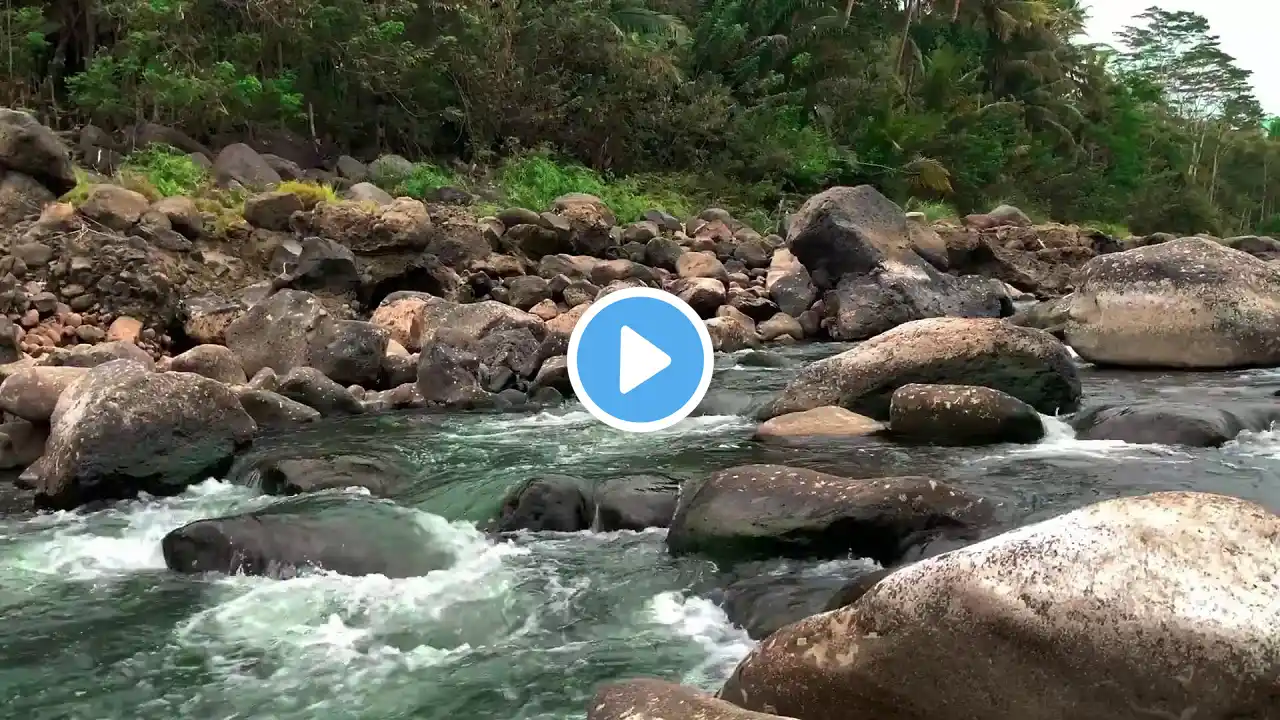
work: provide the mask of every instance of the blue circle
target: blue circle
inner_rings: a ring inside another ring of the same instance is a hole
[[[602,308],[582,329],[575,359],[582,392],[603,412],[621,421],[629,423],[655,423],[680,412],[699,390],[706,366],[705,348],[700,330],[680,308],[653,297],[628,297]],[[620,391],[621,340],[625,326],[670,357],[671,364],[625,394]]]

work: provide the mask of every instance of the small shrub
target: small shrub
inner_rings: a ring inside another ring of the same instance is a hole
[[[1079,224],[1083,227],[1097,230],[1104,233],[1113,238],[1122,239],[1134,235],[1124,223],[1120,223],[1104,221],[1089,221]]]
[[[280,183],[276,190],[294,194],[301,200],[305,208],[311,209],[321,202],[337,202],[339,198],[334,188],[329,185],[305,181],[290,180]]]
[[[147,195],[157,195],[163,197],[194,194],[197,190],[208,183],[209,177],[207,171],[184,153],[170,146],[155,144],[129,154],[119,172],[121,179],[133,178],[130,182],[138,186],[130,188]]]
[[[444,169],[429,163],[419,163],[414,165],[409,174],[395,184],[392,194],[396,196],[407,196],[422,200],[432,191],[442,187],[458,185],[458,179],[454,174]]]

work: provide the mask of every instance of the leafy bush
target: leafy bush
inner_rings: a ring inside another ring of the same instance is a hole
[[[208,172],[183,152],[167,145],[155,144],[128,155],[120,170],[120,177],[129,180],[123,184],[141,186],[130,188],[148,195],[157,194],[162,197],[181,195],[191,195],[209,182]]]
[[[677,189],[662,186],[662,176],[642,175],[618,179],[606,178],[582,165],[557,162],[546,153],[533,153],[503,163],[498,173],[498,183],[508,202],[514,205],[540,211],[549,209],[556,198],[569,193],[587,193],[600,198],[614,213],[621,224],[638,220],[646,210],[658,209],[683,218],[693,212],[696,203]]]
[[[424,200],[430,192],[439,188],[459,184],[456,176],[448,171],[430,163],[416,163],[409,174],[395,184],[392,193],[397,196],[406,196]]]

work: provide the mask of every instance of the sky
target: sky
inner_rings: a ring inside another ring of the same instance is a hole
[[[1133,17],[1153,5],[1165,10],[1197,12],[1209,21],[1212,31],[1219,36],[1223,50],[1236,58],[1240,66],[1251,71],[1256,95],[1267,114],[1280,115],[1280,64],[1276,64],[1275,28],[1280,25],[1280,0],[1084,0],[1091,16],[1086,31],[1089,41],[1116,44],[1115,32],[1132,23]]]

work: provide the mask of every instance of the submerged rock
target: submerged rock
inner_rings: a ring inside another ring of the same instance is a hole
[[[1216,447],[1236,438],[1243,430],[1260,431],[1268,429],[1273,422],[1280,421],[1280,407],[1273,403],[1241,403],[1220,407],[1179,403],[1138,403],[1122,405],[1105,405],[1086,408],[1071,419],[1071,424],[1081,440],[1118,440],[1130,443]]]
[[[51,431],[45,454],[24,473],[35,489],[38,506],[59,509],[71,508],[90,501],[131,498],[144,491],[153,495],[174,495],[189,485],[223,473],[229,466],[234,453],[251,443],[257,425],[243,409],[235,393],[218,382],[187,372],[152,373],[130,360],[117,360],[95,367],[63,392],[53,413]]]
[[[406,470],[382,457],[374,455],[340,454],[315,457],[266,457],[253,465],[259,474],[262,492],[274,495],[293,495],[330,490],[340,490],[356,487],[366,489],[375,497],[388,497],[408,485],[410,478]]]
[[[389,578],[415,577],[449,567],[457,562],[458,544],[448,535],[457,531],[441,519],[429,524],[420,513],[389,502],[342,494],[303,496],[274,504],[265,509],[237,515],[195,521],[168,533],[160,543],[168,569],[185,573],[217,573],[289,577],[305,570],[323,570],[349,576],[383,575]]]
[[[1065,330],[1067,342],[1085,359],[1100,365],[1202,369],[1280,365],[1280,336],[1274,330],[1280,323],[1280,267],[1204,238],[1187,237],[1156,245],[1095,257],[1080,270],[1081,281],[1073,295]]]
[[[510,532],[519,530],[573,532],[589,529],[592,525],[594,510],[591,488],[585,481],[575,477],[560,475],[546,475],[528,479],[510,488],[504,497],[499,515],[493,522],[494,529],[499,532]]]
[[[973,720],[1045,720],[1065,718],[1132,720],[1136,712],[1151,717],[1274,717],[1280,657],[1280,603],[1280,517],[1255,504],[1214,494],[1169,492],[1103,502],[905,567],[884,578],[850,606],[794,623],[769,637],[739,665],[718,696],[746,709],[765,709],[804,720]]]
[[[912,383],[963,383],[1001,390],[1047,415],[1071,411],[1077,408],[1082,391],[1078,371],[1066,346],[1044,331],[1015,326],[996,319],[932,318],[908,323],[837,355],[807,365],[761,413],[761,420],[824,406],[838,406],[878,419],[888,419],[891,395],[899,388]]]
[[[990,520],[990,505],[983,500],[926,477],[900,477],[852,479],[805,469],[774,465],[745,465],[725,469],[685,485],[667,536],[667,547],[674,553],[701,553],[730,558],[760,556],[801,556],[834,557],[851,553],[887,565],[899,561],[911,548],[939,536],[964,538]]]

